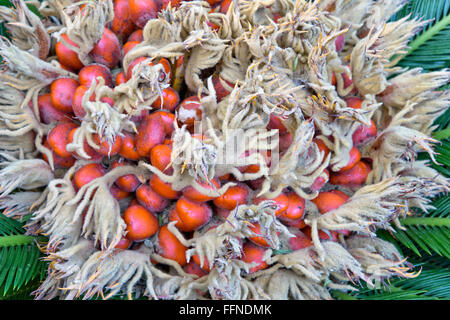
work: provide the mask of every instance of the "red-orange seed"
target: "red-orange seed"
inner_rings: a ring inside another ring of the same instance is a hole
[[[189,186],[182,190],[183,195],[187,198],[194,201],[199,202],[204,202],[209,201],[215,198],[214,196],[209,196],[202,193],[198,191],[192,186]],[[213,188],[211,185],[206,182],[199,182],[200,185],[207,189],[213,190],[215,191],[219,189],[220,187],[220,181],[217,179],[212,179],[211,182],[214,186]]]
[[[78,75],[80,84],[89,87],[95,78],[97,85],[98,83],[97,77],[102,77],[105,81],[105,85],[112,87],[112,76],[110,70],[106,66],[99,64],[92,64],[84,67],[80,70]]]
[[[44,142],[43,144],[44,146],[52,151],[53,161],[55,168],[70,168],[75,163],[76,159],[72,156],[66,157],[62,157],[56,154],[51,148],[46,138],[44,138]],[[49,160],[45,154],[42,154],[43,159],[49,164]]]
[[[287,195],[283,193],[272,199],[270,199],[263,197],[259,197],[254,199],[253,202],[254,204],[258,204],[262,202],[263,201],[269,200],[274,201],[277,208],[276,207],[275,213],[276,217],[286,213],[286,211],[288,208],[289,204],[289,200]]]
[[[169,205],[169,201],[151,189],[153,188],[146,184],[142,184],[137,188],[135,193],[137,202],[149,210],[156,213],[162,211]]]
[[[83,186],[95,179],[99,178],[106,174],[106,171],[101,164],[95,163],[92,163],[85,165],[82,167],[74,174],[73,181],[77,189],[79,189]]]
[[[361,109],[361,105],[363,101],[363,100],[357,97],[348,97],[344,99],[347,105],[347,107],[355,109]]]
[[[133,49],[133,48],[141,42],[138,41],[129,41],[124,44],[122,49],[123,51],[123,57],[125,57],[129,51]]]
[[[123,190],[117,186],[116,185],[112,185],[110,189],[110,191],[113,196],[116,200],[121,200],[126,198],[130,196],[131,194],[131,193],[124,190]]]
[[[306,248],[311,247],[313,244],[312,240],[302,232],[298,231],[294,233],[296,237],[290,237],[288,241],[289,245],[289,247],[293,250],[298,250]]]
[[[346,194],[338,190],[330,191],[320,192],[317,197],[311,200],[318,208],[320,213],[324,214],[335,209],[339,207],[346,202],[350,198]]]
[[[173,260],[177,262],[183,267],[187,262],[186,256],[186,252],[188,248],[181,243],[168,229],[167,225],[163,225],[160,229],[158,235],[158,241],[157,252],[162,256],[168,259]]]
[[[171,157],[172,149],[170,146],[163,144],[159,144],[152,148],[150,154],[150,161],[153,166],[157,168],[161,171],[170,174],[173,172],[173,168],[169,167],[169,165],[171,161]]]
[[[233,88],[234,86],[233,84],[221,78],[219,75],[215,74],[212,78],[213,85],[216,92],[217,103],[223,100],[224,98],[230,94],[230,91],[227,90],[222,83],[222,81],[227,83],[229,86]]]
[[[152,107],[152,108],[157,109],[164,109],[172,112],[175,110],[179,103],[180,98],[178,92],[171,87],[168,87],[163,90],[161,95],[153,102]]]
[[[80,70],[84,65],[80,60],[77,53],[69,48],[65,45],[64,45],[62,41],[58,41],[56,44],[55,49],[58,60],[62,65],[74,71]],[[61,37],[64,40],[70,45],[75,47],[79,47],[74,42],[70,40],[67,34],[62,34]]]
[[[47,94],[43,94],[38,97],[38,104],[39,114],[41,122],[45,124],[49,124],[56,121],[61,121],[67,118],[67,114],[59,110],[54,107],[51,98],[51,94],[49,93],[45,93]]]
[[[358,161],[351,169],[341,172],[336,173],[332,173],[330,177],[330,183],[334,185],[353,186],[358,186],[364,184],[371,170],[370,165],[363,161]]]
[[[267,262],[266,262],[262,260],[266,249],[260,246],[254,244],[250,242],[248,242],[243,245],[243,255],[241,259],[246,262],[248,263],[252,263],[256,262],[257,264],[256,266],[252,267],[249,269],[249,273],[253,273],[259,270],[261,270],[267,268],[268,266]]]
[[[150,155],[151,149],[155,146],[163,143],[166,134],[165,131],[164,126],[160,118],[148,116],[146,116],[139,125],[137,134],[136,135],[136,149],[139,155],[143,157]]]
[[[224,14],[226,14],[227,13],[230,6],[232,2],[232,0],[223,0],[221,3],[220,8],[220,12]]]
[[[193,231],[204,225],[211,219],[212,215],[212,209],[205,203],[198,203],[182,196],[177,202],[169,217],[169,221],[177,221],[176,227],[180,230],[186,232]]]
[[[219,207],[230,210],[234,209],[238,204],[240,205],[248,203],[249,193],[250,195],[249,189],[246,185],[242,183],[238,183],[238,184],[227,189],[225,193],[218,197],[213,200],[214,204]]]
[[[142,42],[143,40],[143,29],[139,29],[135,31],[131,33],[132,34],[128,37],[127,42],[138,41],[138,42]]]
[[[132,174],[128,174],[118,178],[115,182],[116,185],[122,190],[123,190],[127,192],[135,192],[138,187],[139,187],[141,183],[137,177],[137,176]],[[126,161],[116,160],[111,163],[111,169],[112,169],[123,166],[130,165],[130,163]]]
[[[68,113],[72,113],[73,111],[72,104],[72,100],[76,90],[80,84],[75,79],[69,78],[59,78],[52,82],[50,87],[50,91],[52,103],[55,108],[63,112]]]
[[[365,143],[369,140],[377,135],[377,129],[374,121],[372,120],[371,119],[371,124],[370,126],[360,125],[355,131],[352,136],[353,145],[355,146],[359,146],[364,144]]]
[[[75,129],[79,126],[72,122],[66,121],[62,121],[55,126],[49,133],[47,137],[48,143],[51,148],[58,156],[67,158],[73,155],[70,152],[66,150],[67,144],[71,143],[70,142],[70,134],[71,130]]]
[[[131,17],[136,26],[143,28],[150,19],[155,19],[159,10],[158,3],[153,0],[129,0],[129,4],[130,12]]]
[[[127,82],[127,80],[124,72],[122,71],[118,73],[117,74],[115,80],[115,85],[117,86],[126,82]]]
[[[200,121],[202,117],[202,107],[198,96],[192,96],[185,99],[181,102],[177,108],[177,117],[180,123],[185,124],[189,127],[194,126],[195,121]]]
[[[342,167],[338,172],[342,172],[348,170],[352,168],[356,165],[356,163],[360,161],[361,157],[361,154],[359,150],[355,147],[354,147],[350,150],[349,155],[350,153],[350,159],[346,166]]]
[[[286,210],[282,213],[280,217],[285,218],[287,218],[293,220],[301,219],[303,217],[305,209],[305,200],[294,192],[289,192],[287,196],[288,200],[288,205]]]
[[[122,141],[122,139],[118,134],[115,138],[114,142],[111,144],[109,144],[104,136],[102,140],[98,134],[94,134],[92,137],[93,142],[97,145],[101,147],[95,151],[102,155],[110,157],[117,154],[119,151],[121,147]]]
[[[104,32],[102,37],[98,43],[94,46],[92,50],[89,54],[96,63],[99,63],[104,65],[111,69],[117,65],[120,60],[121,56],[121,52],[120,43],[116,35],[108,28],[104,28]]]
[[[78,119],[83,119],[86,114],[86,112],[82,105],[82,101],[84,94],[88,91],[88,87],[84,86],[85,85],[80,85],[76,89],[72,99],[72,106],[73,112]],[[95,94],[94,94],[90,97],[89,101],[95,101]]]
[[[295,220],[286,218],[280,217],[280,221],[284,224],[288,226],[293,228],[300,229],[304,228],[306,225],[306,224],[303,217]]]
[[[171,81],[172,77],[171,70],[172,72],[172,67],[169,61],[165,58],[161,58],[157,60],[157,63],[162,65],[164,70],[165,74],[168,78],[169,84]],[[166,78],[162,79],[163,80]]]
[[[129,5],[129,0],[114,0],[114,18],[111,24],[111,30],[116,34],[118,38],[123,40],[127,37],[133,32],[136,27],[131,17]]]
[[[329,178],[329,171],[326,169],[324,169],[324,173],[325,173],[327,177],[325,178],[322,176],[317,177],[313,183],[310,188],[311,188],[312,191],[318,191],[328,182]]]
[[[184,271],[189,274],[193,274],[199,276],[197,277],[202,277],[208,274],[208,272],[204,271],[194,260],[190,260],[183,268]]]
[[[170,199],[178,199],[181,194],[181,192],[172,189],[171,183],[167,183],[162,180],[155,174],[153,174],[150,179],[150,185],[152,189],[153,190],[160,195],[165,198]]]
[[[134,205],[127,208],[123,214],[123,218],[127,226],[127,232],[126,237],[131,240],[136,241],[143,240],[153,235],[158,231],[159,225],[158,220],[155,215],[146,209],[142,206],[138,205]]]
[[[118,249],[126,250],[127,249],[131,246],[132,242],[132,241],[125,237],[122,237],[118,243],[116,244],[115,248]]]
[[[273,114],[271,114],[269,120],[269,122],[267,128],[270,130],[279,130],[279,134],[281,134],[287,132],[287,129],[283,123],[282,119],[280,117]]]
[[[176,119],[174,114],[169,112],[158,110],[159,111],[155,111],[148,116],[153,117],[159,117],[163,124],[166,135],[169,136],[172,134],[175,129],[174,125],[175,119]]]
[[[120,148],[118,152],[120,156],[121,156],[129,160],[133,160],[135,161],[140,159],[140,156],[137,151],[136,146],[136,139],[135,135],[127,132],[123,132],[124,136],[122,138],[122,143]]]
[[[197,254],[196,254],[192,256],[192,260],[206,272],[210,272],[211,268],[210,264],[206,257],[204,257],[203,264],[203,266],[201,266],[200,256]]]
[[[269,245],[266,239],[262,236],[261,227],[259,223],[254,221],[253,226],[250,226],[249,229],[256,234],[258,234],[256,236],[252,236],[248,238],[250,241],[254,243],[263,247],[269,247]]]

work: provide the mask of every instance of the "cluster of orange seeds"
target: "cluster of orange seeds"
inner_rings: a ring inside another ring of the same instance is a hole
[[[203,187],[219,189],[224,183],[231,181],[238,183],[220,196],[214,197],[206,196],[190,186],[178,192],[154,174],[144,184],[136,175],[130,174],[118,178],[109,191],[118,200],[131,199],[128,208],[121,214],[127,226],[126,234],[115,247],[119,249],[131,249],[149,237],[158,236],[159,254],[184,266],[186,272],[204,276],[213,266],[206,263],[202,268],[197,254],[188,262],[185,254],[187,249],[168,229],[166,225],[161,225],[158,216],[165,210],[170,210],[168,221],[176,221],[176,227],[188,237],[196,230],[206,225],[215,214],[222,222],[239,204],[257,204],[264,200],[272,200],[276,205],[275,216],[285,225],[300,231],[289,242],[290,249],[296,250],[312,246],[310,228],[303,222],[306,200],[287,188],[273,200],[255,196],[262,179],[239,182],[230,174],[214,178],[211,185],[204,183]],[[83,65],[76,53],[59,41],[56,45],[56,54],[62,67],[78,74],[79,81],[69,78],[58,78],[50,85],[50,93],[40,95],[38,101],[41,120],[44,124],[57,123],[47,136],[43,145],[53,150],[53,161],[56,168],[70,168],[80,156],[76,153],[67,151],[66,146],[72,142],[73,136],[86,112],[82,105],[82,100],[93,80],[101,76],[108,87],[115,87],[131,79],[133,67],[148,58],[142,57],[132,60],[125,75],[122,66],[122,58],[135,46],[143,41],[142,29],[149,19],[156,18],[158,12],[169,4],[173,7],[180,6],[180,1],[132,0],[115,0],[114,5],[115,19],[105,28],[102,39],[96,44],[90,55],[95,64]],[[194,122],[201,119],[202,108],[197,95],[185,95],[180,97],[180,92],[173,87],[182,88],[176,76],[183,69],[183,56],[172,64],[163,57],[150,63],[161,64],[164,68],[160,78],[169,77],[170,86],[164,89],[161,95],[151,106],[153,110],[131,118],[136,124],[137,133],[122,132],[111,145],[102,136],[94,135],[94,143],[100,147],[96,150],[85,141],[84,150],[93,162],[82,167],[74,174],[72,182],[76,191],[93,180],[103,176],[111,169],[143,160],[167,174],[171,173],[172,136],[175,120],[179,126],[185,125],[193,133]],[[370,159],[362,159],[358,148],[376,135],[377,130],[373,121],[370,127],[361,125],[353,135],[354,146],[350,151],[350,160],[347,165],[336,172],[325,168],[327,179],[320,175],[311,187],[312,191],[319,191],[327,184],[354,187],[364,183],[371,169]],[[262,235],[261,226],[256,223],[250,228],[256,235],[247,239],[242,247],[244,261],[259,263],[250,272],[262,269],[268,266],[262,259],[268,243]],[[312,201],[322,214],[337,208],[350,197],[338,190],[321,191]],[[282,117],[271,115],[267,129],[280,131],[279,150],[286,150],[292,142],[292,135],[285,127]],[[218,102],[231,93],[224,88],[218,75],[212,75]],[[344,98],[349,108],[360,109],[362,100],[354,90],[351,95]],[[349,230],[319,232],[319,238],[337,241],[338,234],[349,235]],[[209,4],[215,9],[226,12],[231,1],[209,0]],[[323,141],[316,137],[314,142],[326,158],[330,151]],[[241,173],[251,173],[260,170],[257,164],[240,167]],[[336,39],[336,48],[338,52],[343,46],[343,36]],[[114,106],[114,100],[104,97],[102,101]],[[62,38],[71,45],[76,45],[63,33]],[[351,85],[351,79],[345,77],[345,86]],[[266,157],[270,164],[270,151]],[[211,28],[221,28],[211,23]]]
[[[34,293],[36,299],[109,297],[124,294],[129,298],[145,296],[158,299],[331,299],[330,290],[354,290],[353,284],[362,280],[370,286],[396,275],[412,278],[411,266],[391,243],[376,236],[380,228],[394,233],[404,217],[429,210],[431,197],[450,190],[449,181],[416,155],[426,150],[434,162],[433,120],[444,112],[450,98],[450,91],[436,91],[450,79],[450,71],[423,72],[396,67],[396,58],[406,51],[408,41],[425,22],[414,19],[389,22],[388,17],[405,3],[401,0],[324,0],[318,1],[296,0],[255,1],[239,0],[82,0],[49,0],[39,3],[40,18],[29,9],[25,0],[14,0],[14,6],[0,9],[10,39],[0,39],[1,70],[0,75],[0,207],[10,218],[31,215],[26,227],[29,233],[49,237],[44,249],[49,266],[46,278]]]

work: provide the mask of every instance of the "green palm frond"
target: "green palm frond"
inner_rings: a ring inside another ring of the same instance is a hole
[[[413,68],[420,67],[426,70],[434,70],[450,67],[450,2],[446,0],[411,0],[397,14],[392,17],[392,20],[397,20],[409,14],[415,17],[429,22],[415,37],[409,44],[409,49],[407,53],[398,64],[399,66]]]
[[[450,166],[450,139],[444,139],[446,140],[441,140],[440,142],[435,148],[437,155],[436,159],[438,163],[440,163],[442,167],[446,167],[448,169]],[[435,135],[435,138],[438,139],[440,134],[441,136],[445,133],[442,133],[443,130],[437,132],[437,135]],[[446,131],[447,133],[450,128],[450,127],[444,130]]]
[[[423,256],[418,248],[420,248],[428,254],[436,253],[445,257],[450,258],[450,219],[446,218],[410,218],[401,222],[405,224],[407,220],[409,223],[404,230],[398,230],[397,228],[394,238],[405,246],[414,251],[419,256]]]
[[[27,7],[36,14],[40,17],[42,17],[42,16],[38,9],[35,5],[28,3],[27,2]],[[13,2],[12,4],[11,0],[0,0],[0,6],[2,6],[13,7]],[[42,0],[39,1],[42,2]]]
[[[442,69],[450,66],[450,42],[447,40],[450,39],[450,15],[447,15],[445,18],[410,43],[410,48],[406,56],[399,62],[399,66],[418,67],[428,70]]]
[[[450,198],[446,195],[437,198],[433,203],[435,209],[428,212],[413,217],[409,217],[400,220],[404,230],[394,227],[395,232],[390,234],[385,231],[380,231],[379,235],[384,239],[394,243],[400,251],[404,254],[401,246],[411,250],[416,255],[420,257],[427,255],[436,254],[450,259]]]
[[[436,144],[434,149],[436,153],[436,157],[437,164],[430,162],[431,167],[447,177],[450,176],[450,138],[445,140],[441,141],[437,144]],[[421,153],[418,157],[419,160],[423,160],[427,159],[430,160],[429,154]],[[441,136],[447,133],[444,133],[449,131],[450,126],[444,130],[439,131]]]
[[[10,295],[12,291],[16,291],[23,288],[34,279],[45,274],[46,264],[40,260],[41,254],[36,242],[42,240],[38,237],[26,235],[21,222],[7,217],[0,213],[0,298]]]
[[[420,17],[426,20],[432,19],[441,20],[450,7],[450,3],[446,0],[410,0],[403,6],[404,7],[391,17],[392,21],[398,20],[410,14],[415,17]],[[420,32],[424,32],[429,26],[424,28],[425,29]]]
[[[395,283],[395,287],[400,288],[403,290],[421,290],[425,291],[425,296],[429,297],[433,297],[443,299],[450,299],[450,269],[424,269],[419,277],[412,279],[400,279]]]
[[[350,293],[345,293],[334,291],[333,294],[336,298],[348,300],[427,300],[450,299],[450,269],[423,269],[418,277],[407,279],[392,279],[389,284],[384,284],[375,289],[370,289],[366,287],[359,288],[359,291]]]
[[[450,129],[449,125],[450,117],[450,109],[448,109],[443,115],[437,119],[435,123],[439,126],[437,131],[433,132],[433,137],[438,140],[443,140],[449,138],[450,138]]]
[[[12,4],[10,0],[0,0],[0,6],[3,6],[12,7]]]
[[[403,250],[409,258],[408,259],[410,262],[417,266],[425,266],[429,268],[440,269],[450,269],[450,261],[447,257],[441,256],[437,254],[427,255],[429,256],[418,257],[414,256],[411,252],[411,255],[408,251],[407,253],[408,249]]]

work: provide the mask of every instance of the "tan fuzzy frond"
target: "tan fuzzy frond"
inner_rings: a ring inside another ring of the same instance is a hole
[[[271,274],[262,276],[256,279],[273,300],[288,300],[292,299],[299,300],[331,300],[331,297],[327,289],[319,282],[314,281],[306,277],[299,275],[291,270],[285,269],[279,269]]]
[[[32,190],[46,185],[54,178],[53,173],[48,164],[44,160],[38,159],[27,159],[25,160],[20,160],[9,162],[4,162],[1,164],[2,168],[0,171],[0,197],[7,196],[17,188],[20,188],[26,190]]]
[[[66,298],[70,299],[83,295],[83,299],[88,299],[97,294],[102,296],[107,299],[122,291],[131,300],[132,294],[136,291],[140,280],[145,277],[145,285],[141,288],[140,293],[152,298],[158,299],[154,289],[153,282],[155,278],[171,279],[170,275],[164,273],[153,266],[148,256],[148,251],[144,249],[138,251],[124,250],[120,250],[111,252],[97,251],[87,259],[64,289],[68,291]]]
[[[130,166],[122,166],[112,170],[102,177],[95,179],[81,187],[74,198],[67,202],[68,205],[75,205],[74,220],[79,219],[86,209],[82,231],[84,237],[94,236],[95,244],[99,243],[102,249],[111,249],[118,243],[124,232],[126,225],[121,216],[119,203],[112,195],[110,189],[115,180],[122,175],[129,173],[142,174],[138,168]]]
[[[359,232],[365,234],[367,233],[373,235],[373,231],[380,228],[391,229],[390,222],[404,211],[403,197],[406,189],[405,186],[395,179],[386,179],[379,183],[365,186],[356,191],[348,201],[338,208],[312,219],[317,219],[317,229],[341,230],[345,229]],[[306,219],[306,223],[310,224],[312,220]]]
[[[35,56],[43,60],[46,59],[50,50],[51,40],[49,35],[43,23],[39,17],[29,9],[24,0],[15,0],[13,3],[16,9],[14,10],[4,6],[0,6],[0,17],[6,22],[6,26],[13,40],[14,44],[22,50],[30,52]]]
[[[105,25],[113,19],[114,15],[113,0],[108,0],[100,1],[88,0],[77,3],[72,3],[67,7],[60,1],[54,1],[64,26],[59,32],[59,35],[66,33],[69,39],[77,45],[70,44],[63,38],[58,39],[67,47],[77,53],[80,60],[85,66],[89,64],[93,61],[89,54],[102,37],[104,32]],[[84,5],[82,9],[79,6]]]
[[[360,236],[355,235],[349,238],[346,242],[350,254],[360,262],[367,276],[365,280],[370,287],[374,287],[377,281],[396,275],[407,278],[411,278],[417,276],[420,272],[414,274],[411,272],[411,266],[402,259],[400,254],[392,243],[380,239]]]

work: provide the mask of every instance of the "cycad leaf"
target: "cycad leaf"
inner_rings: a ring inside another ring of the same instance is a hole
[[[433,204],[435,208],[433,211],[430,211],[429,216],[432,217],[446,217],[448,218],[450,214],[450,199],[447,195],[443,195],[439,197],[438,197],[434,200]]]
[[[413,17],[429,22],[409,43],[410,48],[408,52],[397,65],[411,68],[420,67],[426,70],[433,70],[445,68],[450,66],[450,2],[447,0],[411,0],[398,12],[390,20],[397,20],[409,14]]]
[[[450,211],[450,198],[446,195],[441,195],[434,200],[433,205],[435,209],[431,210],[427,213],[422,212],[421,214],[415,216],[400,220],[405,230],[394,227],[395,232],[391,233],[381,230],[377,233],[380,237],[395,244],[401,253],[404,255],[403,248],[409,249],[416,255],[420,257],[428,255],[436,254],[447,258],[450,257],[450,221],[449,217]]]
[[[0,292],[4,297],[8,292],[18,290],[42,273],[45,263],[39,259],[41,254],[36,243],[40,238],[26,235],[21,223],[17,221],[0,214]]]
[[[406,3],[404,7],[391,17],[391,20],[395,21],[400,19],[410,14],[414,17],[420,17],[425,20],[434,19],[438,21],[442,19],[450,9],[450,3],[446,0],[432,0],[434,1],[426,0],[411,0]],[[426,26],[418,35],[427,30],[431,26]]]
[[[0,6],[4,6],[11,7],[12,5],[11,1],[9,0],[0,0]]]
[[[450,259],[447,258],[436,254],[425,256],[419,258],[415,257],[410,254],[409,255],[408,249],[405,248],[404,251],[406,255],[411,257],[408,260],[412,263],[417,266],[424,266],[429,268],[438,269],[446,269],[450,270]]]
[[[2,214],[0,216],[0,236],[15,235],[17,235],[23,233],[23,231],[22,224],[16,220],[15,220],[8,218]]]
[[[446,139],[435,145],[434,149],[436,153],[436,160],[439,165],[436,164],[431,162],[430,166],[440,173],[446,176],[450,176],[450,139]],[[425,153],[421,153],[418,157],[419,160],[423,160],[427,159],[430,160],[430,156]]]
[[[391,237],[419,256],[423,256],[421,250],[428,254],[436,254],[450,258],[450,220],[448,217],[450,209],[450,199],[446,196],[440,196],[434,203],[435,209],[427,213],[423,213],[414,217],[410,217],[400,220],[405,230],[401,230],[395,226],[395,232]]]
[[[395,278],[390,281],[390,285],[377,287],[379,288],[371,289],[365,287],[361,287],[358,292],[346,294],[335,292],[334,293],[337,297],[345,299],[372,300],[425,300],[450,299],[450,269],[441,269],[431,268],[429,269],[423,269],[419,277],[407,279]]]
[[[450,199],[446,194],[436,198],[431,204],[436,208],[427,213],[420,213],[415,217],[402,220],[405,230],[396,229],[395,233],[390,234],[385,231],[379,231],[380,237],[393,243],[410,262],[425,268],[434,267],[433,272],[443,273],[447,278],[434,278],[424,271],[416,278],[393,281],[392,292],[375,290],[367,291],[365,297],[369,299],[419,299],[423,296],[444,299],[448,299],[450,294],[449,263],[450,233],[449,227]],[[409,42],[410,50],[397,65],[410,68],[420,67],[427,71],[450,67],[450,0],[411,0],[390,19],[394,21],[409,15],[430,22]],[[450,113],[450,108],[433,123],[438,127],[433,137],[441,141],[434,147],[437,154],[436,159],[439,165],[430,162],[430,166],[445,176],[450,176],[450,141],[449,137]],[[418,159],[429,159],[428,155],[420,154]],[[445,86],[441,90],[450,90],[450,84]],[[363,298],[364,294],[358,297]]]
[[[450,15],[447,15],[444,19],[410,43],[410,49],[408,53],[398,64],[400,66],[413,68],[420,67],[426,70],[444,69],[450,66]]]

